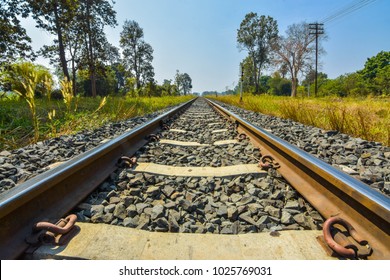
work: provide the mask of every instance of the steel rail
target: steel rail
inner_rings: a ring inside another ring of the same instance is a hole
[[[256,146],[260,147],[262,155],[270,155],[280,164],[279,173],[326,218],[337,216],[351,223],[358,233],[367,240],[373,251],[369,259],[390,259],[390,198],[374,190],[362,182],[344,173],[321,160],[305,152],[259,127],[251,124],[240,117],[210,100],[207,100],[218,112],[236,123],[238,132],[246,134]]]
[[[163,122],[189,107],[195,99],[180,105],[144,124],[72,159],[53,169],[39,175],[19,185],[0,196],[0,259],[18,259],[28,247],[25,238],[30,235],[34,224],[41,221],[55,221],[64,216],[76,206],[115,170],[119,158],[124,155],[131,155],[148,142],[144,137],[160,130]]]

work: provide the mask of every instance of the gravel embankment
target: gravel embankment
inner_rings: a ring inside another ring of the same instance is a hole
[[[76,212],[80,221],[117,225],[153,231],[199,233],[231,234],[266,231],[272,232],[285,229],[321,229],[323,218],[272,168],[265,174],[224,177],[198,177],[156,176],[144,173],[135,173],[132,168],[120,168],[78,207]],[[226,146],[184,147],[173,146],[154,141],[138,151],[136,155],[139,161],[186,166],[220,166],[236,164],[253,163],[253,156],[258,156],[258,151],[247,140],[236,144],[230,144]],[[209,144],[219,140],[235,139],[237,135],[232,124],[226,123],[201,100],[198,100],[189,110],[170,124],[170,128],[186,131],[163,131],[159,138],[185,141],[196,141]],[[218,123],[213,130],[228,129],[224,132],[214,132],[204,129],[213,123]],[[202,117],[194,118],[198,113],[202,113]]]
[[[378,191],[388,196],[390,195],[390,148],[379,143],[356,138],[334,131],[329,131],[314,127],[304,125],[293,121],[271,116],[261,114],[235,107],[218,101],[217,103],[240,116],[250,122],[260,127],[270,130],[271,133],[313,155],[329,164],[362,181]]]
[[[167,111],[174,107],[170,107],[160,111],[140,117],[132,118],[128,120],[114,123],[110,123],[92,131],[83,131],[74,135],[66,135],[36,143],[38,144],[26,146],[22,148],[11,151],[0,151],[0,194],[33,177],[48,170],[48,166],[54,163],[66,161],[99,145],[122,134],[127,131],[148,121]]]

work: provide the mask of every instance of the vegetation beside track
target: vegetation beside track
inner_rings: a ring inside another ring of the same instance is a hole
[[[49,100],[45,98],[35,99],[39,124],[39,136],[38,141],[67,134],[72,134],[85,129],[93,129],[101,126],[107,123],[124,120],[137,116],[141,116],[171,106],[190,100],[193,96],[188,95],[186,96],[146,97],[133,98],[121,96],[119,97],[107,97],[103,107],[102,98],[89,98],[83,97],[75,98],[72,105],[71,112],[69,113],[63,100]],[[33,123],[30,110],[26,102],[16,97],[10,98],[5,98],[0,100],[0,150],[9,150],[18,148],[34,142],[34,134]]]
[[[334,130],[367,140],[380,142],[390,147],[390,98],[343,98],[337,97],[315,98],[288,98],[280,96],[262,95],[250,95],[244,94],[242,103],[239,102],[239,95],[209,96],[210,98],[252,111],[293,120],[308,125],[330,130]]]

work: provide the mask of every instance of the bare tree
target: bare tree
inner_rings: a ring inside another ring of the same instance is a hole
[[[275,62],[282,67],[286,67],[291,77],[292,86],[291,93],[291,97],[295,97],[297,94],[298,76],[307,66],[312,64],[315,51],[315,45],[311,43],[315,42],[315,37],[310,34],[308,24],[304,22],[288,26],[286,33],[286,37],[280,35],[274,47],[276,53]]]

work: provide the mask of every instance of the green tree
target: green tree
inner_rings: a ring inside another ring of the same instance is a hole
[[[381,93],[386,95],[390,95],[390,65],[388,65],[384,67],[378,70],[378,71],[375,78],[374,79],[374,83],[380,91]]]
[[[91,87],[91,95],[96,98],[97,92],[96,84],[98,68],[104,60],[102,54],[105,54],[108,45],[106,36],[104,32],[104,27],[107,26],[115,27],[117,24],[116,17],[116,13],[109,1],[105,0],[80,0],[80,8],[78,20],[84,37],[83,59],[87,62]]]
[[[116,84],[115,89],[115,93],[124,94],[125,92],[125,87],[126,71],[124,66],[122,62],[115,62],[111,67],[115,74],[115,78]]]
[[[268,80],[269,93],[273,95],[289,95],[291,91],[291,81],[282,77],[281,76],[279,72],[275,72]]]
[[[64,77],[70,80],[70,77],[66,58],[65,49],[64,37],[68,29],[70,23],[76,17],[76,10],[79,4],[78,1],[66,0],[62,1],[54,0],[26,0],[32,16],[37,23],[37,27],[45,30],[56,37],[55,42],[56,44],[54,48],[50,48],[51,52],[46,49],[46,54],[57,52]]]
[[[269,81],[273,78],[270,76],[261,76],[260,79],[260,89],[262,93],[270,92],[268,91],[270,90]]]
[[[255,92],[259,94],[259,86],[262,69],[270,62],[270,57],[272,50],[272,46],[278,35],[278,28],[277,21],[272,18],[273,17],[263,15],[259,16],[255,13],[252,12],[247,14],[242,22],[241,21],[240,27],[237,32],[237,39],[239,50],[247,49],[249,57],[251,57],[253,65],[253,78],[255,86]]]
[[[51,60],[54,65],[59,64],[62,70],[63,75],[67,80],[71,80],[68,63],[71,62],[72,72],[72,79],[75,87],[76,75],[76,71],[80,65],[86,65],[89,72],[90,87],[92,96],[96,96],[96,84],[98,68],[102,61],[102,54],[104,52],[107,41],[104,31],[104,27],[108,25],[114,27],[116,24],[116,13],[109,1],[105,0],[26,0],[32,16],[36,21],[38,27],[43,29],[55,36],[54,44],[50,46],[46,46],[42,49],[42,53]]]
[[[305,79],[301,82],[302,86],[304,86],[308,96],[315,92],[315,70],[311,69],[306,73]],[[317,75],[318,89],[320,92],[321,87],[328,79],[328,75],[322,72],[318,72]]]
[[[186,95],[191,93],[192,87],[192,80],[190,76],[186,73],[180,73],[179,70],[177,70],[175,78],[175,83],[177,87],[177,89],[180,95]]]
[[[172,84],[172,80],[170,80],[164,79],[162,86],[162,95],[165,96],[173,96],[178,95],[178,91],[176,86],[173,82]]]
[[[21,1],[15,0],[0,0],[0,65],[4,64],[4,63],[13,61],[17,58],[34,58],[31,45],[31,38],[26,34],[26,30],[21,26],[18,16],[27,17],[28,13],[23,7]]]
[[[137,89],[141,89],[142,86],[148,82],[152,82],[154,75],[154,70],[152,65],[153,55],[153,48],[147,43],[143,40],[144,34],[142,29],[137,22],[133,21],[126,20],[123,26],[123,29],[120,35],[120,45],[123,51],[123,63],[130,76],[135,78],[135,84]]]
[[[380,70],[384,68],[389,65],[390,65],[390,51],[386,52],[387,51],[382,51],[377,54],[377,55],[367,59],[365,63],[364,67],[365,68],[358,72],[360,72],[366,80],[371,80],[375,78]]]
[[[240,83],[242,83],[242,91],[245,92],[252,93],[256,93],[255,76],[256,76],[253,61],[251,56],[247,56],[240,64],[240,68],[242,72],[242,80],[240,77]]]
[[[358,72],[364,79],[367,83],[370,90],[375,92],[377,94],[386,94],[387,89],[386,86],[386,80],[390,78],[387,77],[388,73],[388,70],[386,70],[390,64],[390,52],[382,51],[377,54],[377,55],[367,59],[365,63],[364,68]],[[382,88],[383,85],[386,88]],[[381,81],[384,82],[382,85]]]

